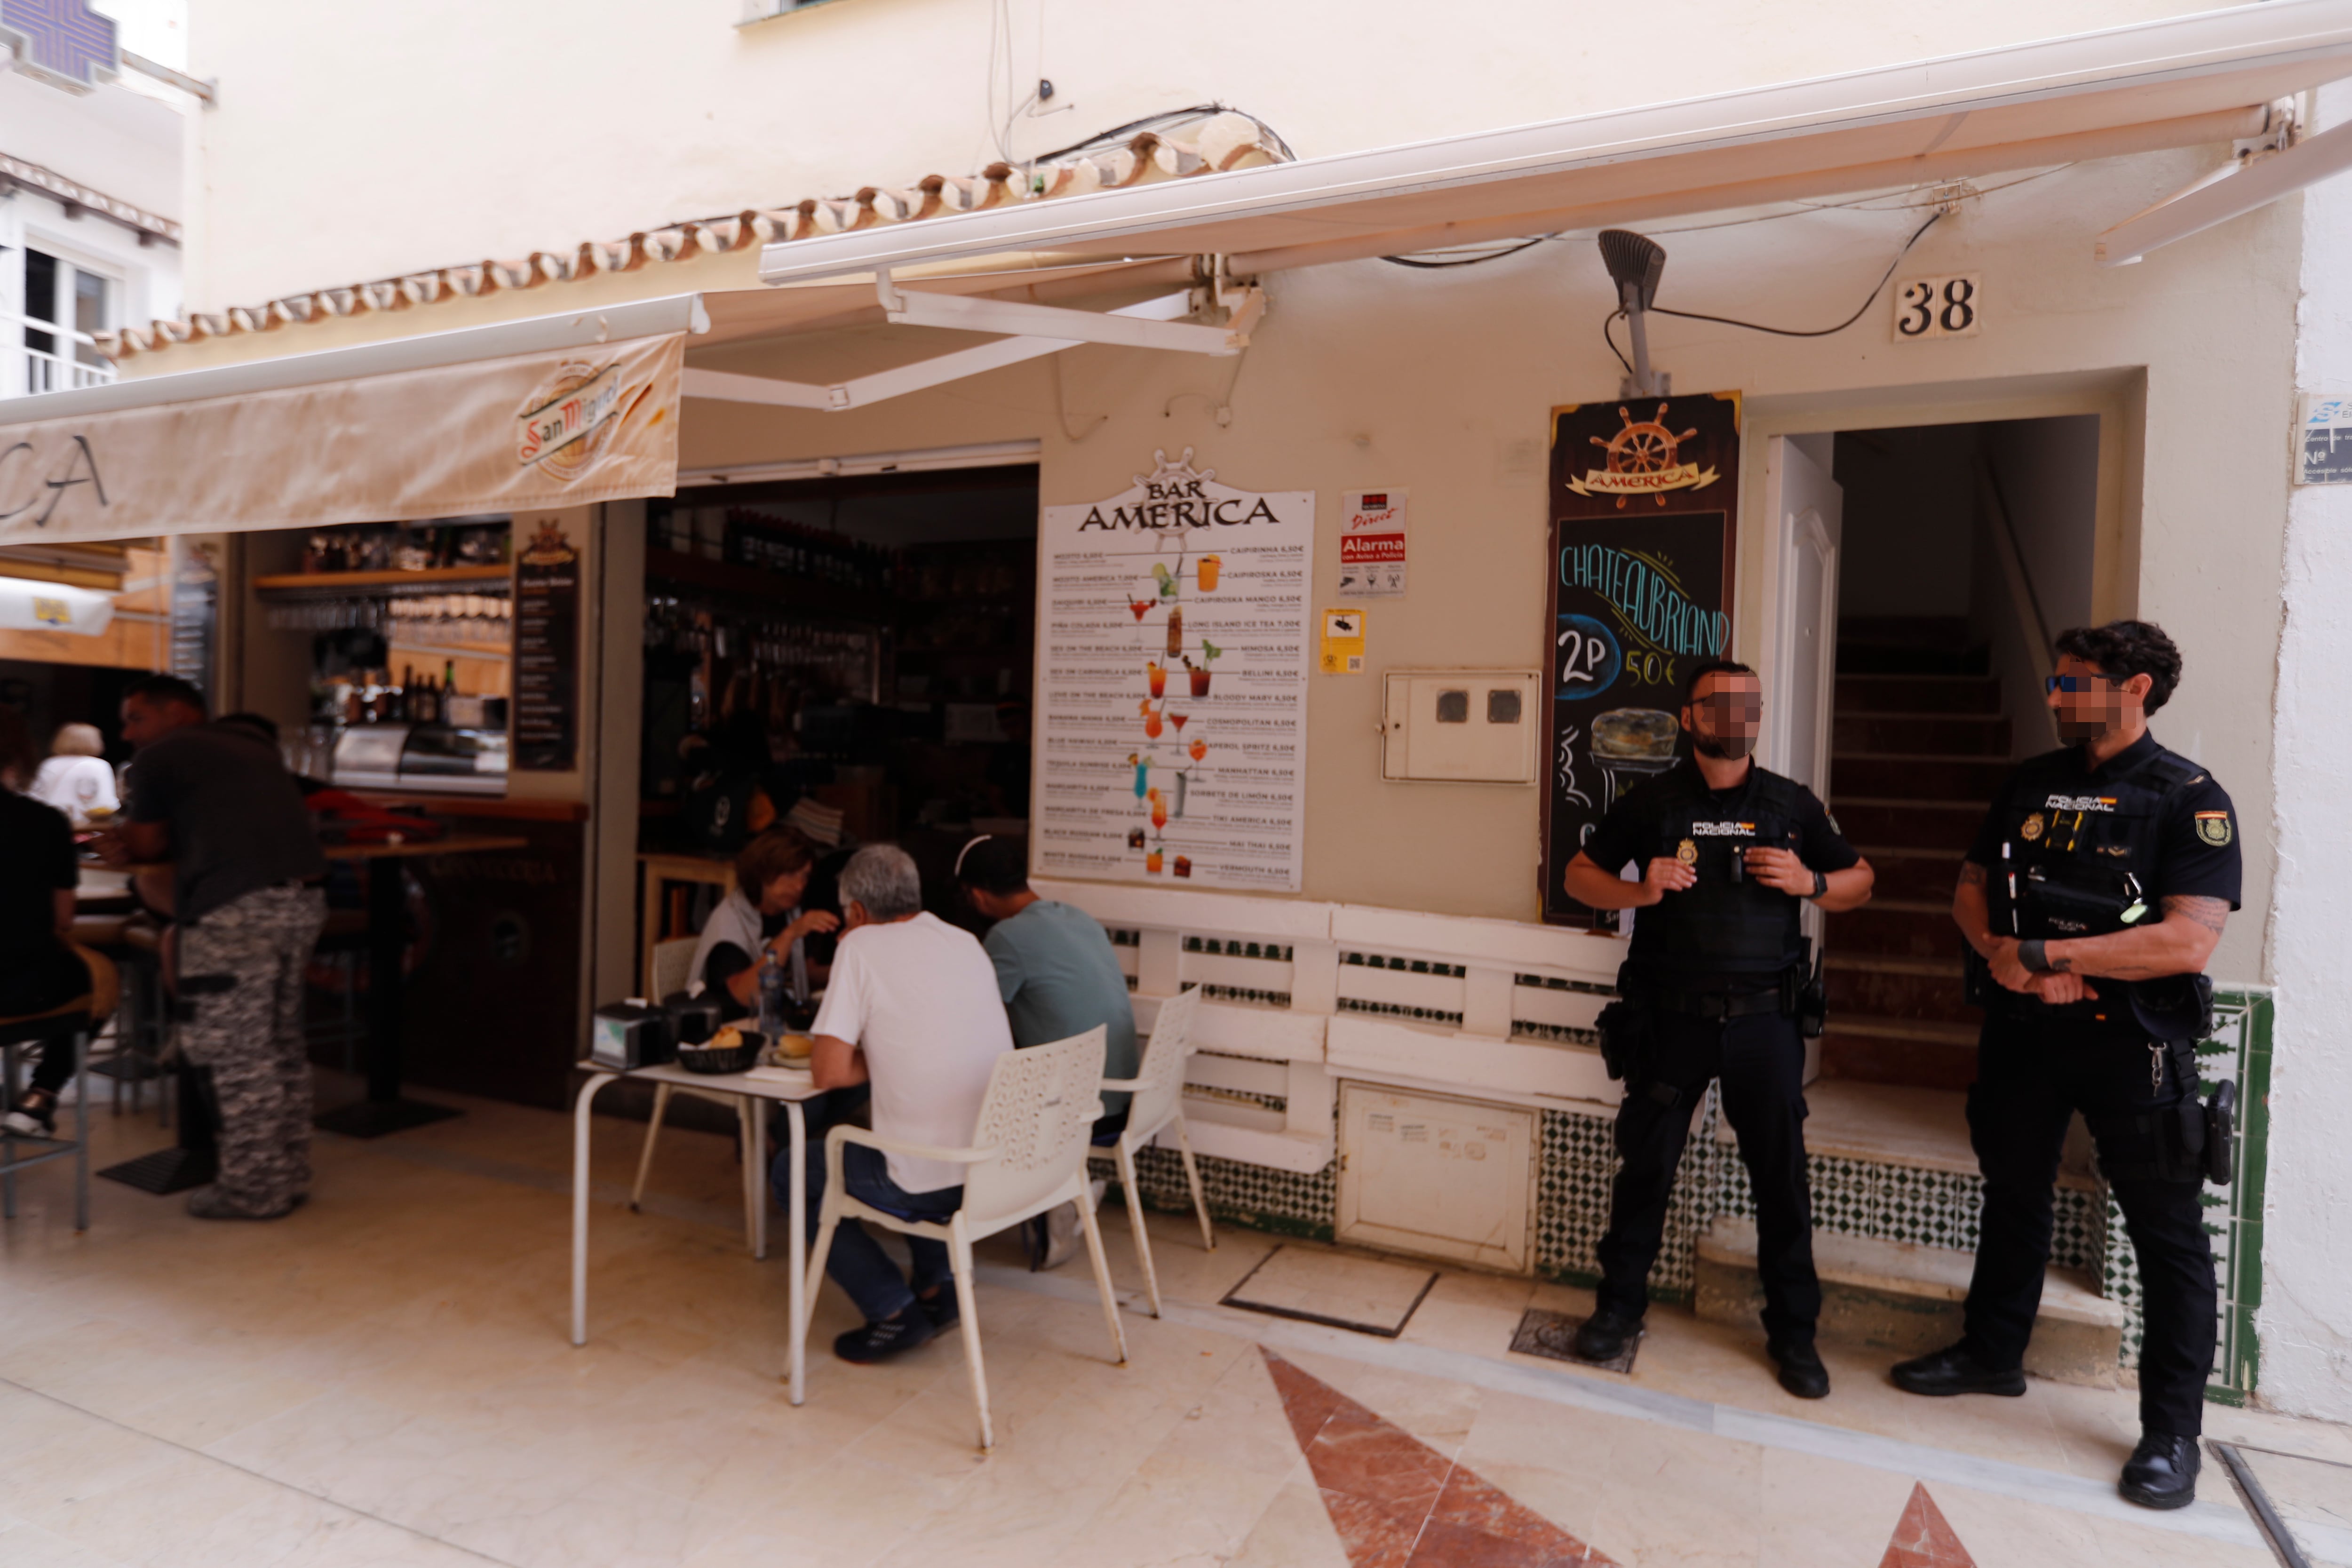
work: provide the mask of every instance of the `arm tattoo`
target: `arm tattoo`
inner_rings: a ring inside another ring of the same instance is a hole
[[[2051,956],[2046,958],[2047,964],[2052,973],[2070,973],[2072,969],[2072,959],[2063,956]]]
[[[2161,910],[2167,917],[2178,913],[2218,936],[2223,932],[2229,911],[2228,900],[2208,897],[2179,896],[2163,898],[2160,901]]]
[[[1959,885],[1965,887],[1986,885],[1988,878],[1986,868],[1972,861],[1964,861],[1959,873]]]

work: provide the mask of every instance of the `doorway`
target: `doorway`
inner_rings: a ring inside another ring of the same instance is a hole
[[[1770,474],[1782,553],[1778,667],[1788,695],[1776,752],[1789,770],[1824,795],[1851,841],[1877,869],[1876,895],[1869,905],[1824,922],[1832,1020],[1822,1043],[1821,1077],[1928,1089],[1962,1089],[1972,1080],[1979,1013],[1962,1002],[1962,943],[1948,911],[1958,863],[2013,762],[2058,744],[2041,697],[2053,635],[2093,618],[2100,417],[2085,416],[1851,430],[1778,439]]]
[[[887,839],[907,847],[922,869],[927,906],[944,920],[971,923],[952,880],[955,855],[975,833],[1026,837],[1030,812],[1030,701],[1034,659],[1037,469],[1024,466],[698,488],[648,506],[646,637],[641,777],[644,848],[724,854],[771,820],[789,820],[825,848]],[[671,929],[693,929],[703,911],[681,910]]]

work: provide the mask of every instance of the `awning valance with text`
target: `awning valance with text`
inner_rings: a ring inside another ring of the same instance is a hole
[[[676,477],[679,387],[685,334],[706,324],[698,298],[690,295],[0,402],[0,545],[478,515],[673,493]]]

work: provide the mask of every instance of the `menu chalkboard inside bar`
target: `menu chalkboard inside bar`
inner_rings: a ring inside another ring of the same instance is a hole
[[[575,768],[577,753],[580,556],[558,520],[541,520],[533,535],[517,551],[515,574],[513,710],[509,767],[520,771],[566,772]]]
[[[1543,910],[1546,921],[1614,929],[1615,916],[1592,910],[1563,891],[1564,868],[1616,799],[1688,752],[1679,723],[1683,685],[1698,663],[1729,656],[1729,606],[1738,472],[1738,394],[1639,399],[1555,409],[1549,489],[1549,659],[1552,678],[1546,790]]]

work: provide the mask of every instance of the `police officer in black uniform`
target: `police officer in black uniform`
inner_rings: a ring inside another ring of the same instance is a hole
[[[1822,1299],[1813,1264],[1803,1130],[1803,1037],[1797,1016],[1809,986],[1799,900],[1842,911],[1868,901],[1874,876],[1809,789],[1756,765],[1750,756],[1761,721],[1760,683],[1748,666],[1717,659],[1690,674],[1680,723],[1692,735],[1693,755],[1628,793],[1596,826],[1565,870],[1565,891],[1593,909],[1638,909],[1619,997],[1603,1024],[1612,1072],[1626,1084],[1614,1131],[1622,1165],[1614,1184],[1610,1226],[1597,1251],[1603,1273],[1594,1311],[1575,1335],[1575,1352],[1596,1363],[1615,1360],[1639,1331],[1647,1302],[1647,1277],[1661,1247],[1673,1182],[1699,1099],[1716,1078],[1755,1193],[1768,1346],[1784,1388],[1803,1398],[1825,1397],[1830,1381],[1812,1342]],[[1619,868],[1639,867],[1639,881],[1621,880]]]
[[[2161,747],[2147,728],[2180,678],[2180,655],[2158,626],[2121,621],[2063,633],[2048,700],[2068,746],[2022,763],[2001,791],[1962,868],[1953,914],[1990,982],[1968,1117],[1985,1184],[1979,1241],[1959,1342],[1892,1369],[1896,1384],[1917,1394],[2024,1394],[2021,1361],[2033,1326],[2052,1244],[2054,1181],[2071,1114],[2083,1112],[2138,1259],[2146,1319],[2139,1376],[2142,1439],[2121,1473],[2121,1495],[2148,1508],[2179,1508],[2194,1500],[2203,1393],[2216,1349],[2216,1284],[2200,1186],[2229,1135],[2199,1099],[2193,1042],[2208,1032],[2210,989],[2201,972],[2241,895],[2241,857],[2231,801],[2204,768]]]

